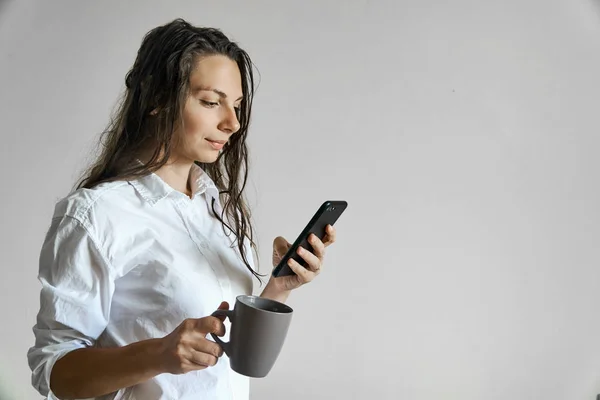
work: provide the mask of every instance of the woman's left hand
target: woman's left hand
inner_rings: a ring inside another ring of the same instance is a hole
[[[308,263],[306,267],[301,266],[298,262],[290,258],[288,265],[296,274],[274,278],[272,275],[266,287],[270,286],[273,291],[290,291],[310,282],[322,272],[326,248],[335,242],[336,238],[336,229],[329,224],[326,228],[326,234],[322,241],[316,235],[311,234],[308,240],[313,249],[312,252],[300,246],[297,253]],[[282,237],[276,237],[273,243],[273,257],[272,255],[273,266],[276,267],[291,246],[289,242]]]

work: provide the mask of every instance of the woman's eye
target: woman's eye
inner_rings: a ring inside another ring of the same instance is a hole
[[[201,99],[200,102],[206,106],[209,107],[214,107],[218,106],[218,103],[214,102],[212,102],[204,100]]]

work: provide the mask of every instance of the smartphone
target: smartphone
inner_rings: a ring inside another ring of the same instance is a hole
[[[308,266],[305,260],[296,252],[299,246],[300,246],[312,252],[313,248],[307,240],[311,233],[316,235],[319,239],[323,240],[326,234],[326,229],[327,225],[334,225],[335,223],[347,207],[347,202],[330,200],[323,203],[286,253],[278,265],[274,269],[272,273],[274,277],[293,275],[294,273],[287,263],[290,258],[295,260],[304,267]]]

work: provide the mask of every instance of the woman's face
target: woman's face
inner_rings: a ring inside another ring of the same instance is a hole
[[[174,154],[178,160],[195,161],[206,163],[211,163],[216,161],[220,151],[232,135],[239,130],[240,126],[236,112],[240,105],[243,93],[241,75],[236,62],[222,55],[202,57],[197,63],[190,76],[190,93],[185,104],[183,112],[184,127],[175,133],[178,137],[177,144]]]

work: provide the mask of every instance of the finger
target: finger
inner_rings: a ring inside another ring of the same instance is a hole
[[[224,301],[222,301],[218,308],[218,310],[229,310],[229,306],[228,302]],[[219,315],[215,317],[217,318],[223,322],[224,320],[225,322],[226,316],[224,315]]]
[[[336,241],[336,237],[337,233],[336,229],[331,225],[327,225],[326,230],[326,235],[323,241],[326,247],[332,244]]]
[[[283,256],[287,251],[291,245],[286,239],[280,236],[279,236],[274,239],[273,244],[273,249],[281,256]]]
[[[291,245],[285,238],[279,236],[274,239],[273,244],[273,254],[272,256],[273,260],[273,264],[278,264],[281,260],[281,259],[287,252]]]
[[[309,243],[310,243],[313,250],[314,255],[316,255],[318,259],[323,260],[325,253],[325,246],[323,242],[315,235],[311,234],[308,239]]]
[[[222,356],[224,351],[220,344],[205,337],[203,337],[193,341],[187,342],[191,350],[198,352],[209,354],[217,358]]]
[[[305,268],[296,261],[293,259],[288,260],[288,265],[297,276],[301,283],[306,283],[311,282],[314,277],[315,277],[315,273]]]
[[[298,254],[306,261],[308,265],[308,269],[314,272],[316,272],[320,270],[321,266],[321,261],[316,255],[312,253],[300,246],[297,251]]]
[[[225,327],[223,323],[219,318],[212,316],[206,316],[208,317],[201,318],[197,320],[196,330],[204,334],[212,333],[218,336],[223,336],[225,333]]]
[[[210,367],[216,365],[220,356],[221,355],[216,355],[214,351],[205,351],[192,349],[191,352],[189,361],[197,366],[204,367]]]
[[[222,301],[218,308],[218,309],[223,310],[229,310],[229,305],[227,301]]]

